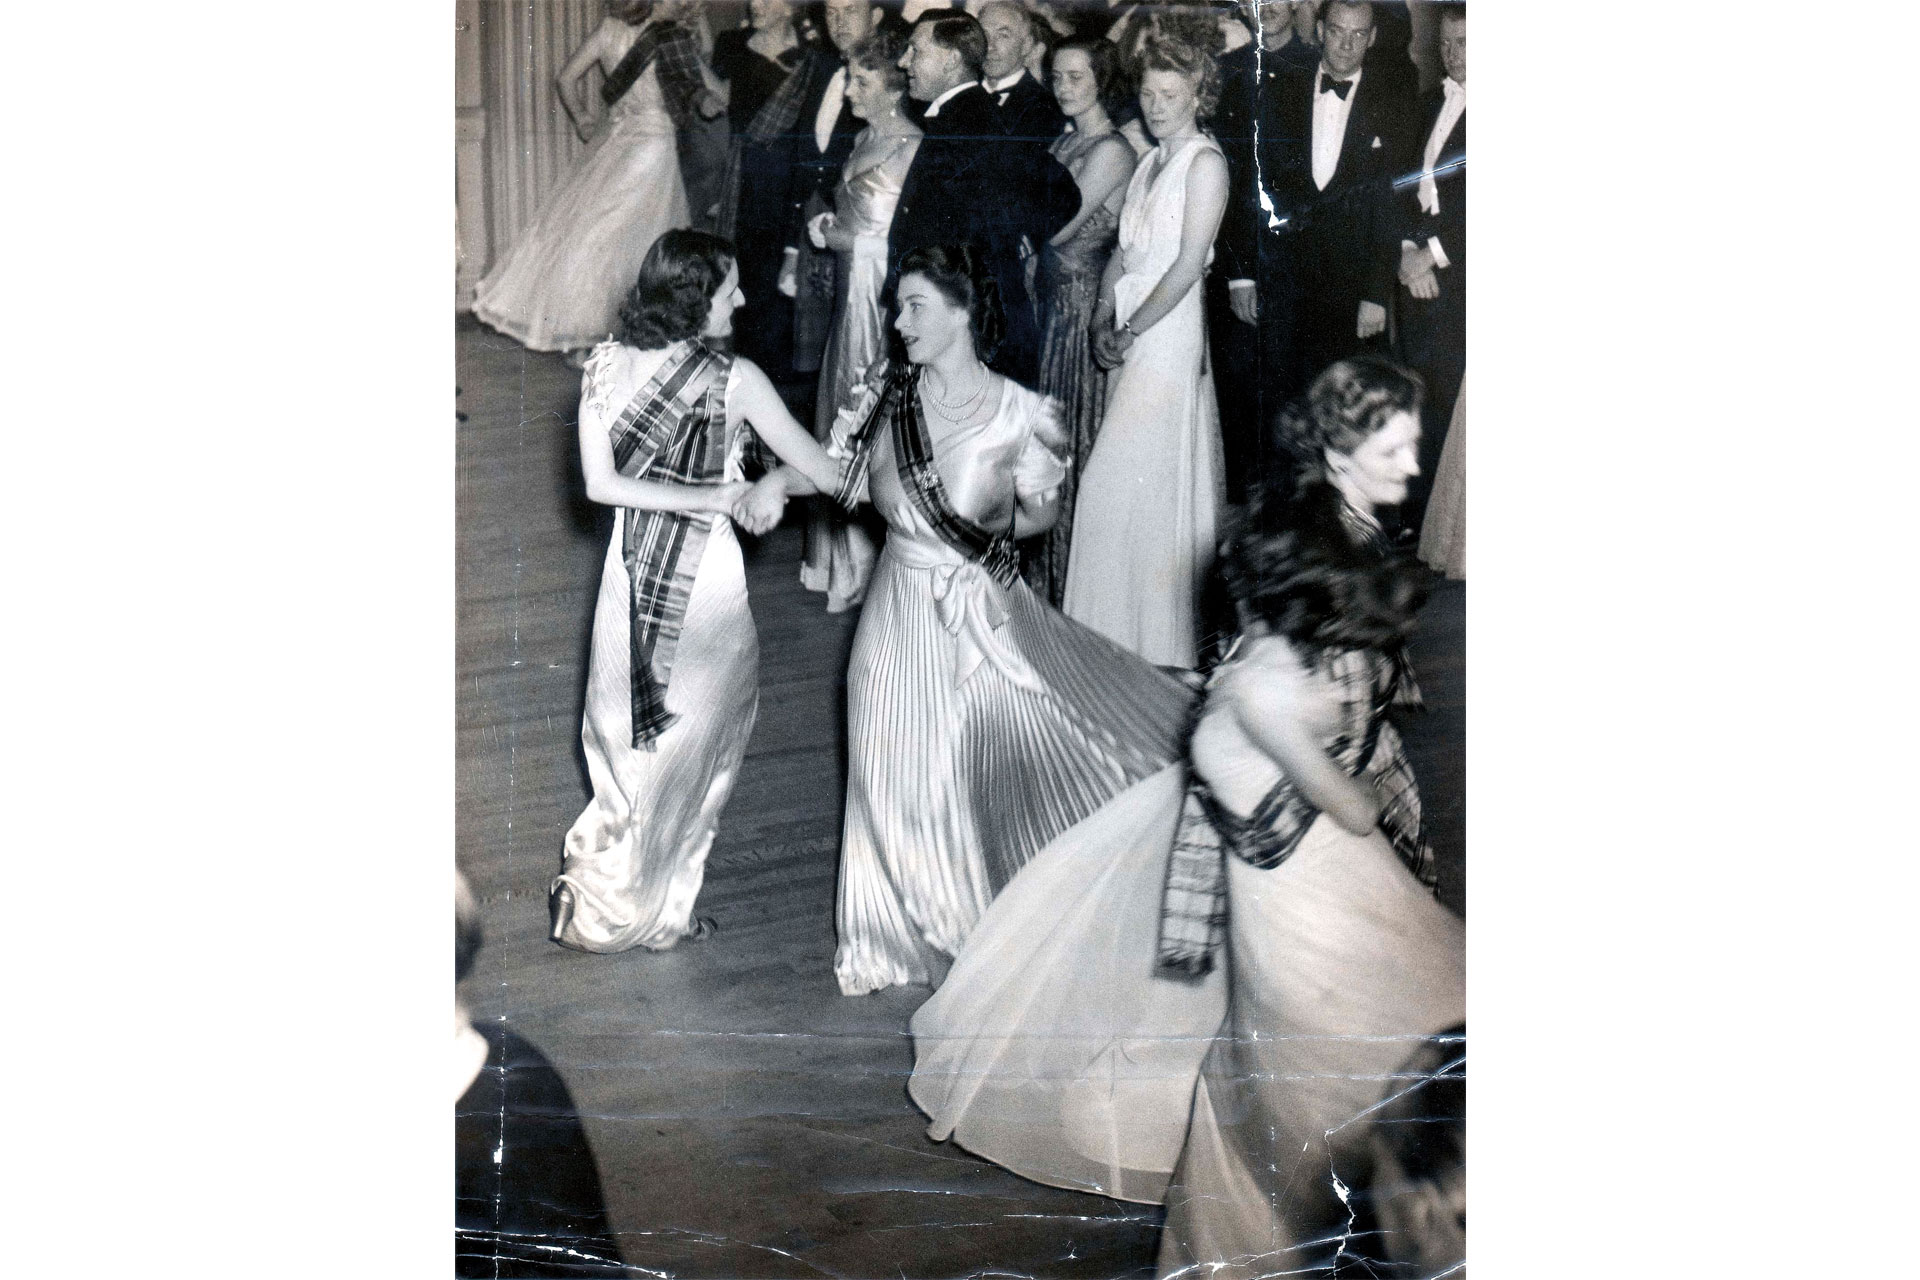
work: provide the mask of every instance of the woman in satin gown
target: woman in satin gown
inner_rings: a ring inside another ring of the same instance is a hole
[[[837,907],[836,979],[849,996],[904,984],[928,984],[961,947],[988,904],[1041,848],[1132,786],[1177,765],[1193,695],[1189,688],[1052,610],[1019,579],[1013,539],[1042,532],[1056,516],[1065,436],[1051,402],[985,368],[1006,328],[990,272],[973,246],[936,246],[912,251],[901,262],[897,324],[909,363],[872,374],[836,425],[833,452],[848,460],[836,497],[847,507],[869,499],[889,526],[858,625],[848,672],[849,769]],[[762,483],[778,484],[790,469],[780,467]]]
[[[1216,398],[1208,360],[1201,282],[1226,202],[1228,169],[1218,145],[1198,127],[1197,118],[1216,104],[1219,76],[1209,53],[1156,35],[1142,43],[1140,109],[1160,144],[1134,171],[1121,214],[1118,249],[1103,276],[1092,324],[1095,357],[1111,370],[1106,414],[1077,497],[1063,609],[1070,616],[1158,665],[1194,667],[1199,653],[1199,606],[1203,580],[1211,562],[1224,478]]]
[[[663,0],[659,3],[617,3],[556,76],[559,95],[582,138],[593,135],[576,168],[553,191],[510,248],[477,285],[473,312],[481,321],[534,350],[579,352],[604,341],[616,330],[620,308],[650,246],[663,231],[689,225],[688,205],[676,150],[676,118],[720,108],[705,80],[694,35],[676,16],[687,0]],[[601,119],[595,118],[585,93],[572,97],[589,68],[600,67],[612,96]]]
[[[834,210],[817,217],[809,233],[816,246],[835,255],[835,311],[816,395],[815,434],[823,442],[829,439],[835,416],[860,376],[884,357],[886,344],[884,288],[888,269],[888,231],[923,132],[901,112],[907,84],[898,63],[906,38],[896,29],[880,27],[848,51],[847,107],[868,124],[858,136],[834,194]],[[841,612],[862,602],[877,554],[874,539],[848,514],[824,500],[812,504],[800,577],[806,589],[826,594],[828,612]]]
[[[1466,384],[1463,377],[1451,414],[1451,421],[1439,461],[1418,544],[1420,558],[1432,568],[1451,579],[1465,579],[1466,508],[1465,449]]]
[[[1388,716],[1404,670],[1395,656],[1425,593],[1426,571],[1365,534],[1377,507],[1400,502],[1417,468],[1420,384],[1408,371],[1371,356],[1332,365],[1281,422],[1295,453],[1311,461],[1292,485],[1270,484],[1259,491],[1226,553],[1226,578],[1246,627],[1216,674],[1190,749],[1200,792],[1224,844],[1229,1015],[1196,1085],[1187,1143],[1168,1195],[1159,1274],[1248,1280],[1269,1275],[1332,1275],[1351,1227],[1350,1190],[1370,1181],[1368,1112],[1391,1094],[1396,1070],[1427,1039],[1465,1020],[1464,923],[1436,901],[1417,788]]]
[[[728,338],[741,297],[731,245],[705,233],[675,229],[651,246],[621,314],[622,338],[596,347],[584,372],[578,436],[588,498],[621,509],[606,555],[595,611],[581,736],[594,796],[565,837],[563,867],[550,889],[551,937],[565,946],[592,952],[666,948],[696,930],[692,914],[718,818],[734,783],[757,710],[757,643],[733,521],[757,534],[777,521],[781,508],[743,481],[742,460],[750,432],[817,483],[833,484],[839,469],[786,409],[766,376],[748,360],[722,355],[707,344]]]
[[[1038,391],[1060,405],[1070,444],[1069,471],[1062,485],[1060,519],[1050,531],[1024,544],[1023,577],[1056,608],[1063,602],[1077,489],[1105,411],[1107,374],[1093,359],[1089,328],[1099,285],[1117,238],[1119,213],[1135,163],[1135,152],[1114,126],[1109,109],[1121,99],[1123,75],[1117,50],[1104,40],[1075,40],[1061,44],[1052,54],[1052,90],[1069,123],[1049,150],[1071,173],[1081,193],[1081,211],[1044,247],[1038,299],[1043,315]]]

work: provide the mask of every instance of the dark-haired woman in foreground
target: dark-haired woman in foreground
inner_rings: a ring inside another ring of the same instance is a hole
[[[993,276],[974,248],[933,246],[908,253],[901,263],[897,323],[909,364],[874,372],[834,429],[835,450],[850,460],[838,497],[845,506],[870,499],[890,529],[869,587],[847,673],[850,763],[837,914],[836,977],[847,995],[933,980],[942,956],[955,955],[991,900],[1043,846],[1131,785],[1177,764],[1193,694],[1185,686],[1054,611],[1019,579],[1013,541],[1047,530],[1057,518],[1065,435],[1052,402],[986,368],[1006,328]],[[781,486],[787,467],[762,482]]]
[[[731,790],[757,710],[757,643],[733,521],[759,533],[779,519],[774,490],[754,491],[741,476],[749,427],[782,459],[817,484],[832,485],[840,470],[786,408],[760,368],[706,345],[730,335],[734,310],[743,303],[732,247],[719,237],[680,229],[662,235],[650,249],[621,314],[621,338],[595,347],[584,374],[578,432],[587,496],[621,511],[607,552],[595,613],[582,735],[594,797],[566,836],[563,869],[551,888],[552,938],[563,945],[594,952],[667,947],[694,931],[692,911],[719,816]]]
[[[1421,384],[1384,359],[1361,357],[1332,365],[1281,421],[1285,442],[1303,464],[1293,482],[1261,488],[1226,551],[1224,571],[1244,632],[1215,674],[1190,747],[1197,794],[1222,839],[1230,1000],[1228,1021],[1206,1060],[1196,1091],[1186,1147],[1169,1192],[1159,1274],[1227,1277],[1333,1274],[1353,1186],[1364,1185],[1369,1109],[1390,1094],[1392,1072],[1423,1039],[1464,1020],[1464,924],[1435,900],[1417,790],[1398,735],[1387,719],[1404,675],[1396,656],[1424,598],[1425,570],[1382,549],[1372,510],[1401,501],[1416,467]],[[1202,907],[1163,931],[1163,959],[1197,970],[1209,963],[1208,912]],[[1197,861],[1181,869],[1189,892],[1216,868]]]

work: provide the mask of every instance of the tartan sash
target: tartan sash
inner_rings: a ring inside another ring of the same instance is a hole
[[[1227,931],[1226,852],[1262,870],[1277,867],[1294,853],[1320,812],[1284,774],[1246,818],[1224,807],[1200,778],[1191,779],[1170,859],[1163,901],[1157,965],[1164,973],[1197,978],[1209,972]],[[1388,655],[1365,649],[1322,654],[1315,666],[1331,676],[1341,696],[1342,726],[1326,750],[1350,778],[1366,778],[1382,799],[1379,826],[1403,862],[1425,884],[1432,888],[1438,873],[1426,835],[1417,789],[1397,733],[1386,717],[1400,687],[1400,669]]]
[[[980,564],[1002,587],[1011,587],[1019,578],[1018,556],[1009,531],[996,534],[958,513],[952,505],[935,464],[932,444],[922,420],[917,393],[919,366],[910,366],[897,394],[892,395],[891,425],[899,477],[910,499],[939,536],[963,556]]]
[[[661,26],[655,25],[642,32],[622,59],[604,79],[600,91],[604,104],[610,106],[620,100],[642,76],[658,49]]]
[[[746,148],[766,146],[794,129],[805,104],[821,81],[821,68],[831,61],[813,55],[802,46],[803,56],[751,119],[744,130],[732,139],[725,171],[717,230],[719,235],[730,240],[735,237]]]
[[[631,608],[630,635],[632,747],[653,750],[655,740],[679,718],[665,707],[667,685],[691,590],[713,522],[724,514],[623,510],[622,557],[629,575]],[[608,428],[616,467],[622,476],[686,485],[715,484],[724,478],[727,454],[725,390],[733,359],[691,339],[676,345],[660,368]]]

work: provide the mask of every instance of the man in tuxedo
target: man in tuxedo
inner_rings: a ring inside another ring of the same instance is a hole
[[[1242,18],[1255,39],[1218,57],[1221,86],[1219,104],[1209,125],[1227,160],[1232,198],[1236,205],[1254,202],[1253,115],[1256,104],[1272,96],[1287,70],[1304,71],[1317,63],[1320,52],[1295,34],[1293,0],[1239,0]],[[1254,264],[1242,260],[1243,237],[1235,233],[1235,215],[1230,210],[1217,236],[1215,262],[1205,281],[1210,344],[1215,370],[1256,371],[1261,352],[1253,289],[1229,290],[1229,279],[1255,279]],[[1259,475],[1264,418],[1260,377],[1217,377],[1228,500],[1242,503]]]
[[[896,280],[900,260],[913,249],[929,245],[971,243],[982,252],[996,279],[1007,322],[1007,335],[991,367],[1031,387],[1038,370],[1039,324],[1026,287],[1023,261],[1077,214],[1080,194],[1070,174],[1038,142],[1005,136],[996,102],[980,84],[988,40],[978,20],[957,11],[925,15],[916,25],[902,61],[912,99],[926,104],[922,124],[925,134],[906,177],[889,234],[890,275]]]
[[[1255,318],[1260,338],[1261,421],[1265,422],[1331,362],[1383,344],[1398,248],[1400,220],[1394,205],[1393,179],[1408,168],[1411,101],[1362,69],[1376,35],[1370,5],[1360,0],[1329,0],[1318,24],[1321,57],[1311,70],[1286,69],[1255,105],[1259,127],[1250,184],[1234,203],[1232,261],[1241,273],[1228,280],[1236,316]]]
[[[1419,453],[1421,472],[1401,509],[1401,527],[1417,536],[1465,368],[1466,248],[1466,4],[1445,5],[1440,14],[1440,55],[1447,76],[1423,105],[1417,185],[1401,191],[1400,210],[1404,219],[1399,258],[1399,337],[1402,360],[1421,373],[1427,385]]]
[[[1066,121],[1051,92],[1030,74],[1026,65],[1036,43],[1028,11],[1009,0],[993,0],[981,8],[978,20],[988,40],[983,65],[982,86],[994,100],[1006,135],[1048,144],[1059,134]]]

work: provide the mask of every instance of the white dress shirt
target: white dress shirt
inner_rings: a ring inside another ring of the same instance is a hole
[[[1005,106],[1011,91],[1027,73],[1023,67],[1012,74],[997,82],[985,79],[979,82],[984,90],[996,96],[997,106]]]
[[[1348,83],[1352,86],[1344,97],[1324,89],[1323,85],[1333,79],[1322,65],[1316,72],[1312,124],[1311,158],[1313,180],[1317,189],[1325,190],[1338,169],[1347,122],[1364,71],[1356,72]]]
[[[1444,145],[1466,109],[1465,88],[1449,77],[1443,81],[1443,104],[1425,148],[1422,172],[1417,191],[1419,206],[1428,215],[1439,214],[1440,200],[1434,171]],[[1437,268],[1446,268],[1451,265],[1437,236],[1428,236],[1427,245]],[[1413,241],[1403,241],[1403,247],[1413,248]]]
[[[969,88],[974,87],[979,82],[963,82],[942,93],[930,103],[925,113],[925,118],[934,118],[938,116],[940,108],[950,99]]]
[[[834,128],[844,104],[848,75],[847,67],[843,65],[837,69],[827,84],[814,124],[814,137],[818,151],[824,154],[828,148]]]

